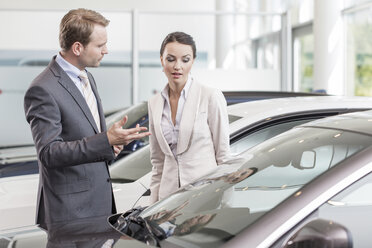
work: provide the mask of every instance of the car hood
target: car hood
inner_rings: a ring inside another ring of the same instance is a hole
[[[57,247],[76,247],[73,245],[82,244],[86,247],[101,247],[106,244],[113,244],[113,247],[136,247],[140,248],[149,246],[138,241],[115,230],[108,221],[110,216],[100,216],[98,217],[86,218],[63,222],[53,225],[45,231],[36,225],[0,231],[0,243],[5,245],[5,247],[23,248],[34,247],[45,247],[50,245],[54,245]]]

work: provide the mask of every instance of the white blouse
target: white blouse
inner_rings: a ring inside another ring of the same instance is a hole
[[[183,110],[187,97],[189,90],[193,80],[190,74],[184,87],[181,92],[181,95],[179,99],[178,104],[176,116],[176,121],[175,125],[173,124],[169,99],[169,84],[162,90],[161,94],[165,102],[163,111],[162,115],[161,126],[164,137],[177,161],[176,153],[177,151],[177,144],[178,140],[179,128]]]

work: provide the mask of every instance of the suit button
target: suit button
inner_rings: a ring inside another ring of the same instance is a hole
[[[110,182],[110,178],[107,178],[107,182]]]

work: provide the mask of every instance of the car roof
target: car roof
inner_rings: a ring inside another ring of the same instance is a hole
[[[327,111],[344,109],[346,111],[349,109],[365,110],[372,109],[372,97],[356,97],[334,96],[318,96],[314,97],[308,96],[306,97],[294,97],[270,99],[258,101],[246,102],[228,106],[228,112],[230,116],[234,116],[237,120],[230,124],[231,133],[232,133],[241,127],[254,122],[270,117],[292,114],[303,112]]]
[[[334,129],[359,133],[372,136],[372,110],[367,110],[369,111],[364,111],[356,112],[340,115],[330,117],[309,122],[302,125],[301,126],[320,128]]]
[[[244,102],[260,100],[278,98],[286,97],[307,96],[321,96],[328,95],[324,93],[310,92],[303,92],[281,91],[224,91],[221,93],[223,93],[226,99],[228,105]]]

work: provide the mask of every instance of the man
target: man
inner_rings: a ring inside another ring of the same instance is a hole
[[[127,117],[116,123],[107,131],[106,128],[103,110],[94,79],[90,73],[85,70],[86,67],[98,67],[104,55],[108,53],[106,45],[107,40],[106,27],[109,21],[100,14],[94,11],[85,9],[76,9],[68,12],[61,21],[59,38],[61,49],[60,53],[55,56],[45,70],[35,78],[25,95],[24,104],[26,119],[30,124],[35,145],[38,153],[40,178],[39,184],[36,222],[45,229],[53,223],[80,218],[112,214],[116,211],[108,168],[108,163],[114,159],[120,152],[124,146],[133,140],[150,135],[146,128],[137,126],[131,129],[121,129],[127,121]]]

